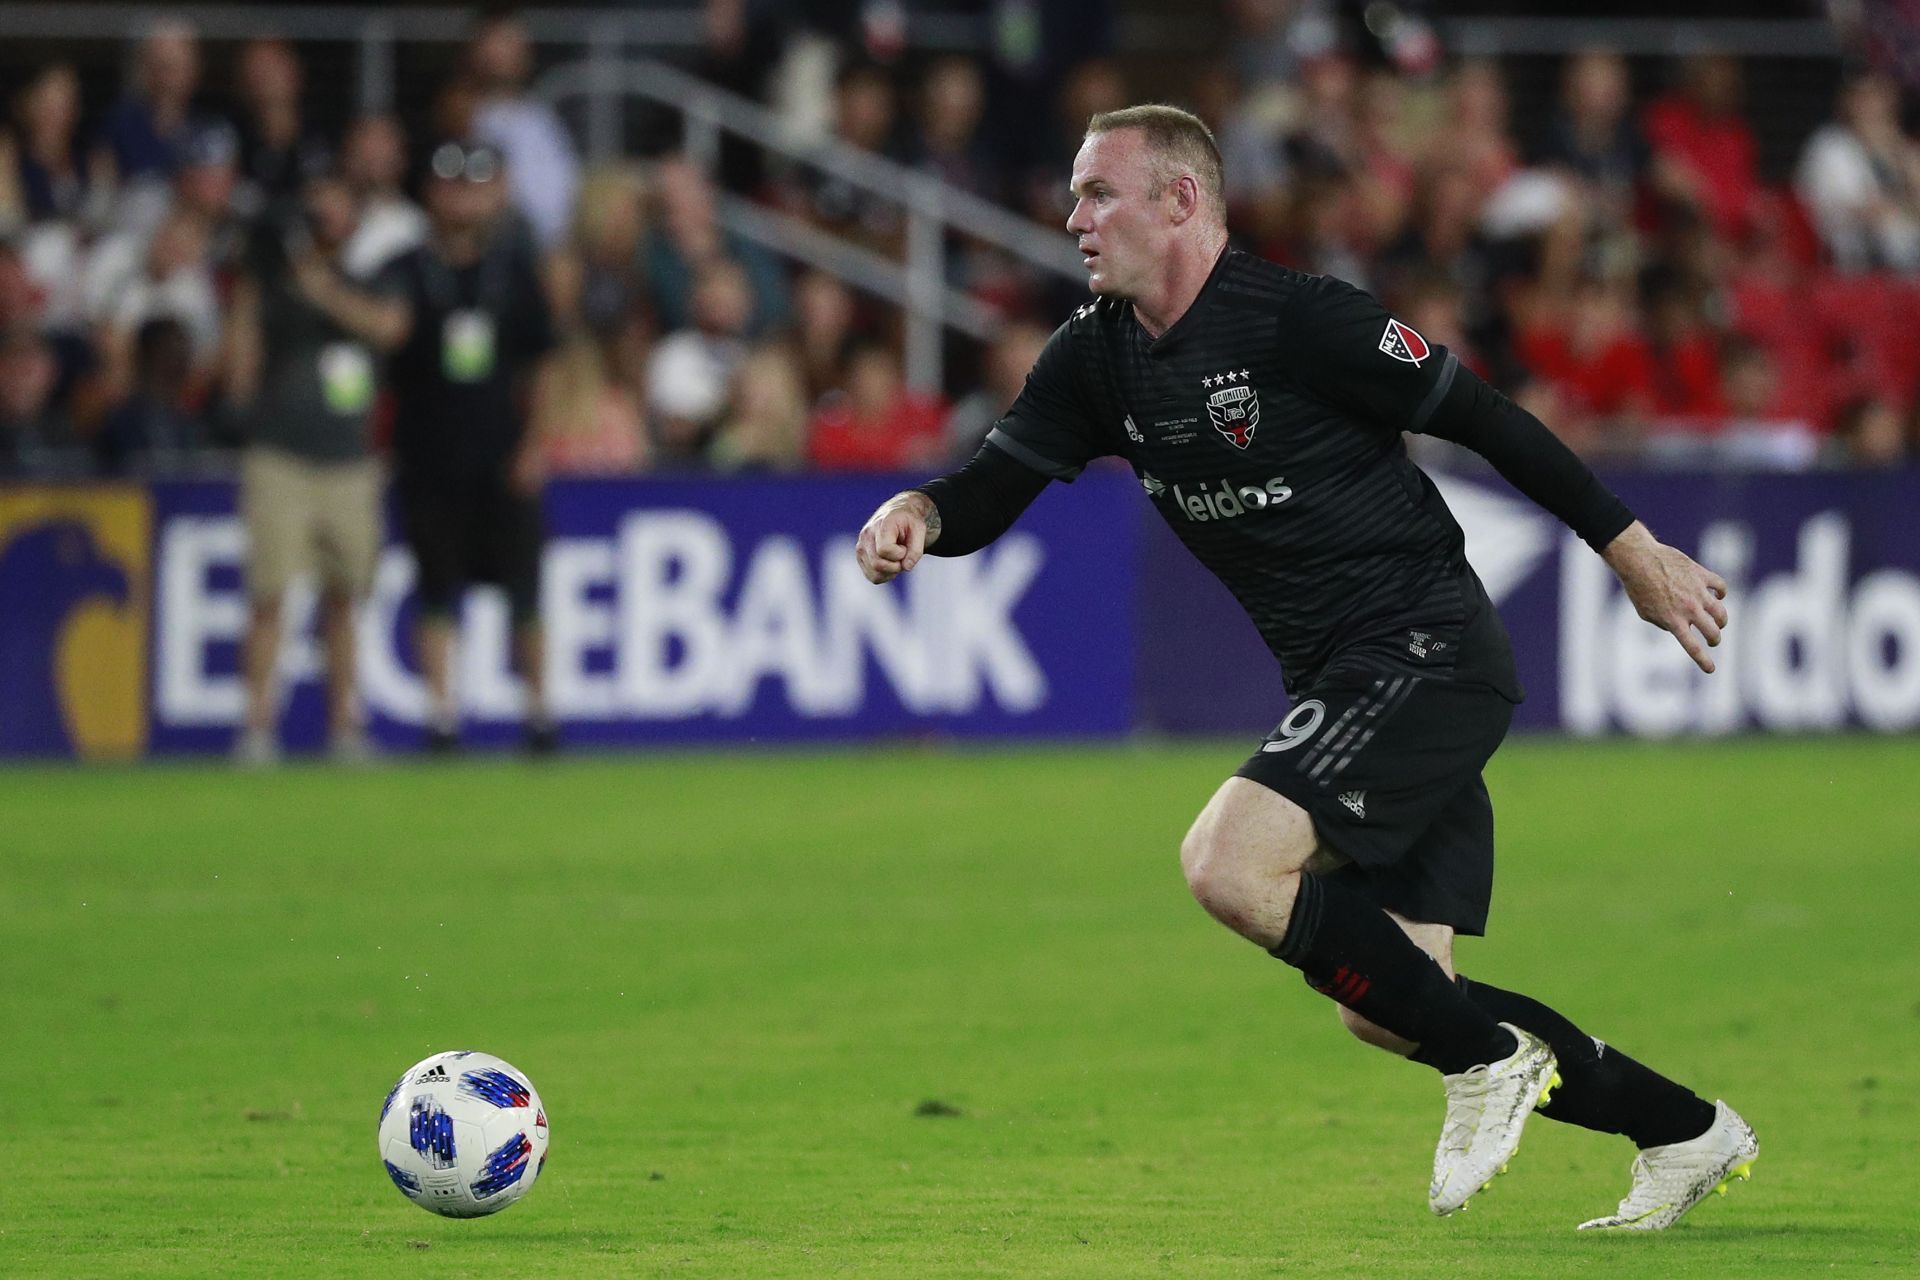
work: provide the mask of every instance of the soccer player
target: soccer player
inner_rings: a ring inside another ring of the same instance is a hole
[[[1484,933],[1493,871],[1493,814],[1482,774],[1521,697],[1506,631],[1464,554],[1463,535],[1431,481],[1408,459],[1401,432],[1425,432],[1469,446],[1605,557],[1644,619],[1669,631],[1707,673],[1727,619],[1724,580],[1655,538],[1543,425],[1353,286],[1284,268],[1227,247],[1219,151],[1203,122],[1175,108],[1148,104],[1093,116],[1073,166],[1071,218],[1094,296],[1051,336],[1016,401],[965,466],[884,503],[860,532],[856,554],[868,579],[883,584],[928,555],[963,556],[1003,534],[1051,480],[1071,481],[1096,456],[1123,456],[1181,541],[1232,591],[1282,665],[1291,712],[1199,813],[1180,851],[1187,883],[1202,906],[1223,924],[1304,974],[1356,1037],[1441,1071],[1447,1104],[1428,1200],[1437,1215],[1455,1212],[1508,1164],[1530,1112],[1632,1139],[1641,1150],[1619,1210],[1581,1227],[1663,1229],[1757,1157],[1754,1132],[1725,1102],[1711,1103],[1586,1033],[1541,1001],[1453,973],[1453,938]]]

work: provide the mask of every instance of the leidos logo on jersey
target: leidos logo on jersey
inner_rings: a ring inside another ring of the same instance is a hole
[[[1236,486],[1225,478],[1215,482],[1201,481],[1196,491],[1188,492],[1179,484],[1170,487],[1144,472],[1141,477],[1143,486],[1151,497],[1158,499],[1169,496],[1188,520],[1198,522],[1229,519],[1280,504],[1290,498],[1294,492],[1281,475],[1274,477],[1264,483]]]
[[[1390,318],[1379,342],[1379,350],[1400,361],[1418,366],[1430,355],[1430,347],[1416,331],[1397,320]]]

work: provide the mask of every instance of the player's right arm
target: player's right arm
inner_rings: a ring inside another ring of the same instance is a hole
[[[974,457],[956,471],[891,497],[869,519],[856,542],[856,557],[868,581],[882,584],[913,568],[927,554],[945,557],[968,554],[987,545],[1007,530],[1053,478],[1070,483],[1090,459],[1111,451],[1099,440],[1073,365],[1074,320],[1058,328],[1037,360],[1018,399],[993,429]]]

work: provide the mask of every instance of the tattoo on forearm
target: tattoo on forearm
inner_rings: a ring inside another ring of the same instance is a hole
[[[930,540],[941,531],[942,521],[938,508],[930,503],[925,522],[927,536]]]

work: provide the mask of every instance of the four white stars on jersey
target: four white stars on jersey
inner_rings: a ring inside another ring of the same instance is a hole
[[[1210,387],[1222,385],[1232,382],[1249,379],[1250,375],[1248,370],[1242,369],[1236,372],[1231,370],[1219,375],[1202,378],[1203,386]]]

